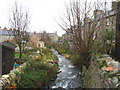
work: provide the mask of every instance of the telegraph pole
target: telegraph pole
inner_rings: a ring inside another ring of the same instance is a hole
[[[120,63],[120,0],[119,0],[115,3],[117,3],[116,12],[116,35],[115,48],[115,57]]]

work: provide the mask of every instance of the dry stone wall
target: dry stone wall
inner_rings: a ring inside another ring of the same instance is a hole
[[[3,75],[0,79],[0,90],[6,87],[7,86],[8,86],[12,83],[10,82],[14,82],[17,78],[18,80],[19,74],[16,73],[22,73],[24,67],[25,68],[26,67],[26,63],[23,63],[23,64],[18,67],[18,68],[12,70],[12,72],[11,70],[9,74],[5,75]]]

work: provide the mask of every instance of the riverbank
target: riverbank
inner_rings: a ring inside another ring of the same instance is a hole
[[[82,87],[85,88],[120,88],[120,63],[111,58],[109,55],[98,55],[97,57],[90,61],[90,65],[88,69],[85,68],[87,67],[83,67],[82,73],[83,85]],[[63,55],[67,58],[70,59],[70,60],[73,64],[79,68],[80,64],[79,62],[78,64],[78,60],[77,56],[72,55],[68,54],[60,53]]]
[[[87,70],[84,66],[83,71],[83,81],[84,79],[83,87],[86,88],[120,88],[120,69],[118,68],[120,65],[120,63],[119,63],[113,59],[109,56],[108,55],[104,55],[101,57],[99,57],[95,60],[90,62],[90,65],[88,69]]]

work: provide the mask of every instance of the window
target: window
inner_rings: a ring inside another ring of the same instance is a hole
[[[110,22],[108,18],[107,17],[106,24],[109,25],[110,25]]]

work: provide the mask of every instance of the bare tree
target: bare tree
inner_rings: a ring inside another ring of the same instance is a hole
[[[9,16],[9,21],[10,25],[13,29],[13,33],[16,40],[16,44],[18,45],[19,49],[19,55],[20,53],[19,58],[23,57],[22,56],[22,47],[24,47],[24,44],[22,43],[26,42],[26,35],[28,35],[27,30],[28,30],[28,26],[30,22],[29,19],[29,15],[28,11],[23,10],[18,4],[19,3],[15,2],[14,7],[13,9],[12,7],[11,14]]]
[[[91,13],[95,10],[100,9],[101,5],[98,1],[93,4],[92,3],[87,1],[88,0],[83,1],[83,0],[82,1],[78,0],[73,0],[75,1],[71,1],[69,5],[66,5],[66,15],[64,19],[62,19],[62,24],[59,24],[62,29],[66,31],[66,32],[70,37],[71,41],[73,42],[76,47],[77,48],[80,60],[81,69],[82,71],[82,66],[85,65],[88,69],[89,65],[91,56],[90,53],[91,50],[94,46],[94,44],[98,37],[100,26],[102,22],[102,20],[99,21],[98,18],[94,17],[96,16]]]
[[[46,31],[42,31],[44,32],[40,33],[41,40],[47,43],[49,39],[48,40],[49,36],[47,32],[46,34]]]

